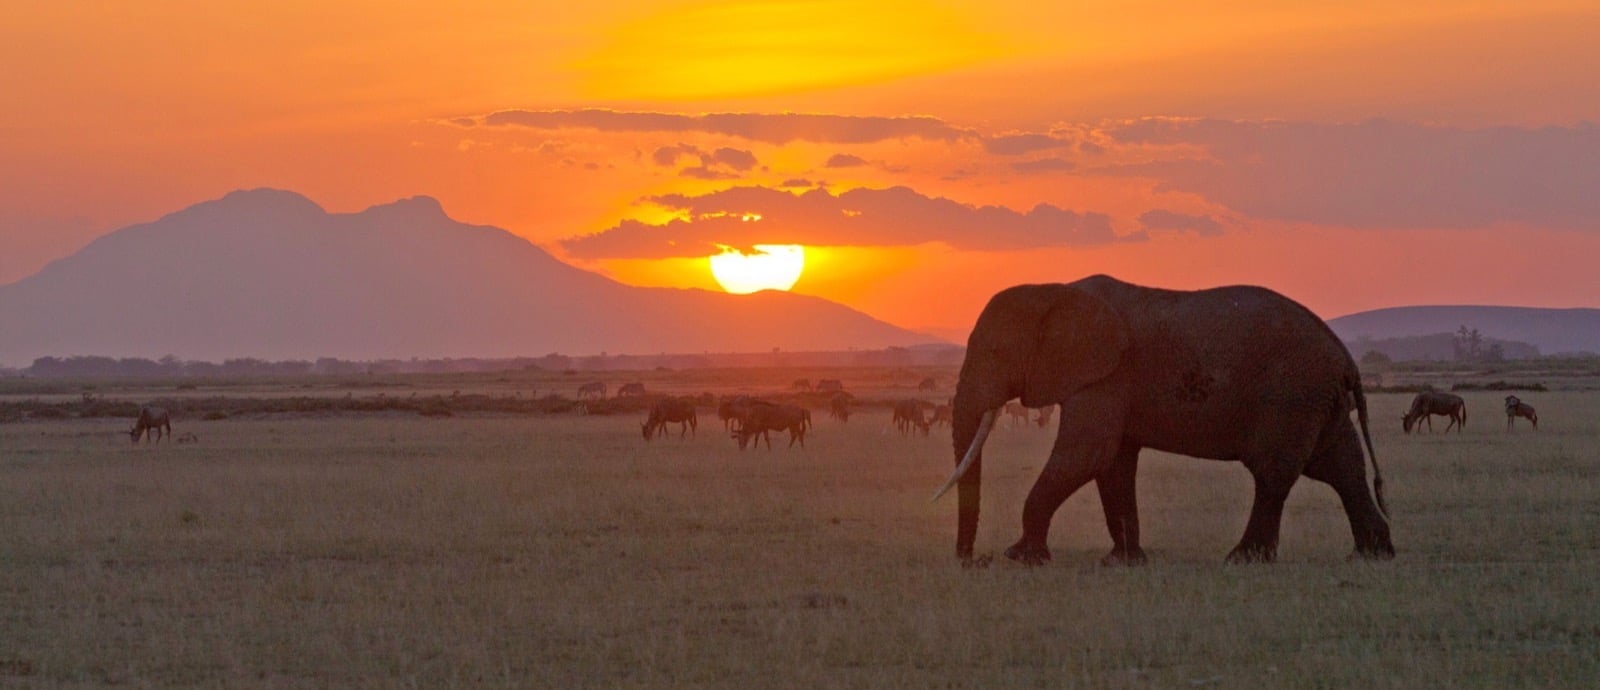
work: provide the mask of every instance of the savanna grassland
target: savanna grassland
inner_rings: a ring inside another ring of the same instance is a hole
[[[173,420],[198,443],[129,446],[125,418],[26,419],[0,424],[0,687],[968,687],[1249,688],[1585,687],[1600,680],[1600,392],[1579,384],[1519,395],[1540,409],[1540,428],[1506,431],[1498,392],[1469,392],[1466,433],[1402,435],[1399,420],[1411,394],[1371,394],[1374,441],[1386,481],[1398,558],[1387,563],[1346,562],[1352,537],[1332,489],[1303,479],[1289,499],[1276,565],[1223,565],[1247,518],[1252,484],[1242,466],[1145,453],[1138,487],[1148,567],[1105,570],[1094,563],[1109,546],[1094,490],[1079,491],[1059,512],[1050,538],[1056,560],[1043,568],[960,569],[953,555],[955,499],[927,500],[952,467],[948,428],[906,439],[890,430],[888,408],[867,404],[845,425],[819,410],[805,448],[738,451],[710,408],[702,408],[696,436],[643,442],[637,414],[254,412]],[[1018,536],[1022,501],[1047,453],[1054,431],[1000,425],[988,449],[978,551],[999,552]],[[510,377],[417,378],[386,382],[386,396],[571,392],[577,381]],[[810,371],[641,373],[652,390],[776,392]],[[907,372],[829,372],[869,401],[919,396]],[[226,396],[376,395],[360,385],[268,381],[230,385]],[[219,391],[99,384],[94,395],[131,400]],[[78,388],[33,388],[10,396],[75,398]]]

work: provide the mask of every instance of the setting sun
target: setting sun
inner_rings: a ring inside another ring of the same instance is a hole
[[[747,294],[766,289],[787,290],[793,286],[803,271],[805,255],[804,247],[800,245],[754,245],[752,253],[745,253],[736,248],[724,247],[723,253],[709,257],[710,271],[725,291],[735,294]]]

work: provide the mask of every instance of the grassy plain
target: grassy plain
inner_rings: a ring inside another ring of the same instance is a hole
[[[1104,570],[1093,563],[1109,546],[1092,488],[1072,497],[1054,522],[1052,565],[961,570],[953,558],[955,500],[927,501],[952,465],[948,435],[906,439],[889,430],[887,409],[870,408],[843,426],[820,413],[806,448],[738,452],[708,409],[695,437],[644,443],[636,415],[267,415],[173,422],[200,442],[130,448],[121,419],[70,419],[0,424],[0,686],[33,687],[945,687],[1234,688],[1594,687],[1600,680],[1600,391],[1559,389],[1521,396],[1540,408],[1541,429],[1506,431],[1497,393],[1467,393],[1470,418],[1465,434],[1402,435],[1398,419],[1411,395],[1372,394],[1375,443],[1386,479],[1398,557],[1387,563],[1347,562],[1349,528],[1332,490],[1304,479],[1290,497],[1277,565],[1230,567],[1221,562],[1245,524],[1252,487],[1242,466],[1145,453],[1139,489],[1149,567]],[[1048,451],[1052,430],[997,431],[987,458],[979,551],[999,551],[1017,537],[1022,501]],[[806,374],[650,373],[653,389],[773,391]],[[879,371],[871,396],[914,397],[916,376]],[[492,378],[430,381],[428,390],[494,390],[520,385]],[[101,386],[107,397],[151,395]]]

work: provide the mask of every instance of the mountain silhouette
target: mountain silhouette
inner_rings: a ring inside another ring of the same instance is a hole
[[[695,289],[638,288],[567,265],[533,244],[502,229],[454,222],[432,197],[413,197],[356,213],[332,214],[295,192],[259,189],[232,193],[147,223],[116,230],[21,281],[0,287],[0,364],[25,364],[36,357],[84,354],[218,360],[237,357],[274,359],[540,356],[544,354],[745,352],[864,349],[938,342],[827,300],[777,291],[740,296]]]
[[[1461,326],[1480,331],[1481,336],[1532,344],[1544,355],[1587,352],[1600,354],[1600,309],[1590,308],[1565,309],[1497,306],[1405,306],[1367,311],[1332,319],[1328,323],[1341,338],[1348,341],[1364,338],[1376,340],[1456,333]]]

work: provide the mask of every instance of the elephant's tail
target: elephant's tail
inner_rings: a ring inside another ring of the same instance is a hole
[[[1368,455],[1371,460],[1374,474],[1373,489],[1378,507],[1384,518],[1388,519],[1389,512],[1384,498],[1382,474],[1370,438],[1368,409],[1363,388],[1359,374],[1347,380],[1353,397],[1362,436]]]

